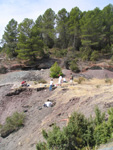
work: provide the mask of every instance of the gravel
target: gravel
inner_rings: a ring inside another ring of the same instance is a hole
[[[100,79],[109,78],[113,78],[113,72],[105,69],[101,70],[89,70],[85,72],[81,73],[84,75],[88,76],[90,78],[96,78]]]
[[[46,79],[46,81],[49,77],[49,69],[44,69],[46,70],[42,70],[38,71],[40,70],[32,71],[20,71],[12,72],[2,75],[0,75],[0,85],[7,84],[11,84],[17,82],[21,82],[22,80],[31,81],[36,81],[42,79]]]

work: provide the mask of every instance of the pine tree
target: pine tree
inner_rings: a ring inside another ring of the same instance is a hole
[[[27,18],[20,24],[19,25],[19,32],[18,43],[18,47],[17,51],[18,53],[18,57],[21,59],[27,60],[34,61],[38,58],[36,57],[43,57],[44,55],[44,48],[43,50],[44,46],[43,41],[42,41],[40,36],[40,32],[34,24],[33,20],[27,19]]]
[[[5,29],[5,31],[2,39],[3,43],[3,49],[7,54],[9,57],[16,57],[17,55],[16,51],[15,51],[17,47],[17,33],[18,35],[17,26],[18,24],[16,23],[18,22],[13,19],[11,19]]]
[[[58,74],[63,75],[61,68],[58,64],[59,63],[55,62],[50,69],[50,76],[54,78],[58,77],[60,75]]]

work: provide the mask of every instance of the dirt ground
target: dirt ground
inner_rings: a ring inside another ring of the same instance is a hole
[[[90,115],[94,116],[94,110],[95,106],[97,106],[103,111],[107,112],[107,108],[108,109],[113,106],[113,80],[112,78],[110,83],[106,83],[104,78],[102,77],[101,79],[97,78],[89,79],[89,78],[79,85],[77,82],[73,82],[73,84],[67,83],[63,83],[61,87],[58,86],[55,90],[51,91],[50,92],[48,86],[49,80],[46,87],[45,86],[45,84],[39,84],[35,85],[34,82],[28,82],[32,85],[17,95],[7,96],[6,97],[7,93],[12,92],[13,88],[17,86],[15,84],[19,85],[19,81],[18,83],[13,82],[13,84],[5,84],[0,86],[0,124],[3,124],[7,116],[10,116],[13,112],[17,111],[20,112],[24,112],[26,116],[25,122],[25,126],[16,132],[13,133],[8,136],[9,137],[3,138],[0,137],[0,150],[36,150],[36,143],[40,141],[44,141],[41,133],[42,129],[51,130],[54,123],[62,128],[64,126],[68,123],[67,122],[62,120],[68,118],[71,114],[71,113],[75,111],[83,113],[86,117],[89,117]],[[44,102],[48,100],[46,99],[49,99],[54,102],[56,103],[54,107],[50,107],[50,108],[43,107]],[[66,78],[69,82],[70,70],[63,70],[66,76]],[[40,87],[44,87],[41,91],[36,90]],[[56,85],[59,79],[55,79],[54,82]],[[97,72],[95,73],[101,76],[102,71],[98,73]],[[74,75],[76,79],[78,77],[75,73]],[[94,71],[93,74],[94,76]],[[48,80],[50,79],[49,77]],[[106,116],[107,118],[107,113]]]

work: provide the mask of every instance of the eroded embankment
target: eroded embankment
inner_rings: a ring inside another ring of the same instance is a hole
[[[73,111],[77,111],[82,113],[86,116],[89,117],[91,114],[94,115],[94,108],[97,104],[102,111],[108,111],[106,110],[112,106],[113,106],[113,95],[112,97],[113,85],[111,84],[107,84],[103,81],[98,80],[94,79],[96,80],[90,80],[83,82],[85,83],[79,84],[75,83],[74,85],[65,84],[61,87],[58,88],[53,91],[50,92],[48,88],[41,91],[37,91],[36,89],[28,89],[24,90],[18,94],[10,96],[6,96],[9,91],[11,87],[11,85],[1,87],[0,92],[2,92],[2,99],[1,97],[2,103],[2,110],[0,118],[1,122],[5,121],[6,116],[10,115],[12,112],[17,111],[21,112],[22,110],[26,115],[25,126],[18,131],[14,133],[13,133],[6,138],[1,138],[0,149],[3,150],[7,150],[5,149],[12,150],[26,150],[24,149],[32,150],[30,149],[35,150],[35,146],[38,141],[43,140],[42,135],[41,133],[42,129],[51,129],[53,124],[55,123],[59,126],[61,127],[65,126],[67,122],[63,120],[67,118]],[[44,102],[48,99],[57,103],[56,104],[55,106],[51,108],[47,108],[43,107]]]

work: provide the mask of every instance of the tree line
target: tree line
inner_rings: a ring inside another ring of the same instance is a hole
[[[51,54],[57,57],[67,57],[68,61],[72,65],[76,62],[75,58],[80,56],[84,60],[95,60],[99,58],[99,54],[110,54],[112,57],[113,49],[113,5],[109,4],[101,10],[98,7],[93,10],[85,11],[82,12],[78,7],[73,7],[69,13],[65,8],[59,10],[57,14],[50,8],[45,11],[43,15],[38,16],[38,17],[34,22],[33,19],[26,18],[19,24],[15,19],[11,19],[5,28],[5,30],[1,41],[3,46],[0,49],[0,51],[4,52],[10,57],[17,57],[21,59],[27,60],[34,61],[38,58],[43,57],[50,56]],[[70,62],[70,58],[73,59],[74,57],[74,60]]]

